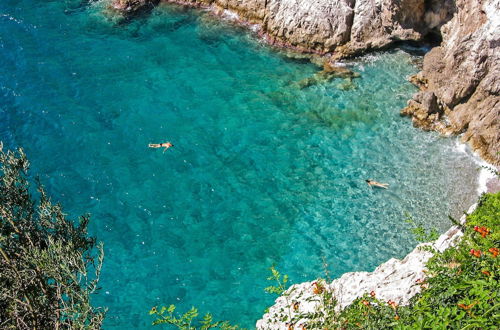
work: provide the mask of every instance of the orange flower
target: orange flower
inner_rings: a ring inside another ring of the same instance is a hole
[[[297,311],[299,309],[300,303],[301,302],[294,302],[293,305],[292,304],[294,310]]]
[[[483,238],[490,234],[490,229],[486,228],[488,227],[481,226],[483,227],[475,226],[474,227],[474,231],[478,232]]]
[[[366,300],[362,300],[361,303],[366,306],[370,306],[370,303]]]
[[[371,291],[370,294],[371,297],[374,298],[375,298],[375,294],[376,295],[374,291]]]
[[[394,318],[395,320],[399,320],[400,318],[397,314]]]
[[[465,310],[467,310],[471,309],[474,305],[478,303],[477,301],[475,302],[474,302],[468,305],[462,304],[457,304],[457,306]]]
[[[497,248],[491,248],[488,250],[491,254],[492,252],[493,257],[497,257],[499,253],[499,249]]]
[[[471,249],[470,252],[470,254],[476,257],[480,257],[481,255],[481,251],[479,250]]]
[[[320,284],[319,284],[316,282],[314,282],[313,285],[314,286],[313,289],[313,293],[316,294],[320,294],[324,291],[324,287]]]
[[[490,272],[489,272],[485,270],[481,271],[484,275],[489,276],[491,275]]]
[[[391,300],[390,300],[387,302],[389,306],[390,306],[394,309],[396,309],[397,305],[397,303]]]

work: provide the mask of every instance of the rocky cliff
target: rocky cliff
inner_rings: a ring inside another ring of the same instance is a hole
[[[381,265],[372,272],[357,272],[347,273],[330,283],[321,284],[328,291],[337,299],[337,310],[345,308],[355,300],[367,293],[373,292],[377,298],[386,301],[391,300],[400,305],[407,305],[412,297],[422,290],[420,286],[425,277],[425,265],[434,254],[423,246],[431,246],[436,251],[442,252],[450,247],[455,246],[463,235],[458,226],[453,226],[435,242],[422,244],[418,246],[402,260],[392,259]],[[290,287],[283,295],[276,299],[275,303],[256,325],[257,329],[268,330],[276,330],[303,329],[303,325],[307,324],[307,319],[300,316],[313,313],[322,312],[321,292],[317,291],[316,281],[297,284]],[[295,319],[296,321],[293,326],[289,326],[286,320]],[[476,204],[468,210],[469,215],[475,210]],[[465,215],[459,220],[463,224],[467,220]]]
[[[445,134],[463,134],[463,140],[468,142],[480,153],[482,157],[495,164],[500,165],[500,0],[457,0],[456,4],[458,11],[450,21],[440,29],[444,38],[441,45],[432,49],[424,58],[423,70],[412,79],[421,89],[402,111],[403,114],[411,115],[415,124],[426,129],[433,129]]]
[[[163,1],[208,8],[219,14],[230,12],[236,14],[241,22],[256,24],[261,35],[272,44],[305,52],[321,54],[336,60],[372,50],[385,48],[398,41],[420,41],[429,36],[443,39],[441,45],[434,48],[425,56],[423,70],[411,80],[422,89],[409,102],[401,114],[412,116],[414,124],[425,129],[433,129],[445,134],[463,134],[463,139],[468,142],[486,159],[495,164],[500,164],[500,105],[499,101],[500,85],[500,0],[310,0],[163,0]],[[152,7],[161,0],[110,0],[113,8],[127,15]]]
[[[340,57],[352,55],[370,49],[379,49],[387,46],[396,41],[405,40],[419,41],[432,32],[437,32],[440,26],[451,18],[455,9],[452,0],[338,0],[334,1],[324,0],[163,0],[169,2],[193,6],[209,7],[219,13],[226,10],[236,13],[242,21],[258,24],[261,33],[265,35],[271,43],[292,47],[307,52],[314,52],[324,54],[333,53]],[[126,13],[132,13],[155,4],[161,0],[111,0],[114,8]]]

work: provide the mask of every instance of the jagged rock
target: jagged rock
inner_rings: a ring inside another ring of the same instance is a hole
[[[414,95],[412,99],[408,101],[408,106],[401,110],[401,115],[412,116],[415,125],[427,130],[438,129],[438,126],[443,126],[443,124],[439,121],[443,115],[443,111],[437,101],[435,94],[431,91],[426,91],[424,90]]]
[[[409,105],[413,109],[404,109],[405,113],[411,113],[416,124],[425,128],[430,127],[446,134],[456,134],[463,133],[463,140],[470,142],[474,149],[478,151],[482,157],[496,164],[500,164],[500,88],[500,0],[456,0],[457,12],[451,21],[442,27],[443,42],[440,46],[432,49],[424,58],[423,70],[418,75],[418,80],[426,82],[419,87],[435,94],[439,102],[443,106],[444,112],[447,117],[446,125],[438,124],[432,124],[430,120],[421,121],[422,113],[430,110],[423,104],[418,102],[419,93],[416,94]]]
[[[335,1],[323,0],[164,0],[170,2],[193,6],[209,6],[219,13],[230,11],[237,14],[242,21],[259,24],[261,33],[272,43],[284,46],[290,46],[298,50],[321,53],[333,52],[339,57],[345,57],[369,49],[379,49],[399,40],[420,40],[430,31],[438,28],[451,17],[454,9],[453,0],[440,1],[436,0],[339,0]],[[137,11],[141,5],[148,6],[159,0],[112,0],[115,8],[127,13]]]
[[[127,15],[139,12],[139,11],[152,8],[161,1],[159,0],[112,0],[111,5],[112,9],[116,10],[123,13]]]
[[[350,30],[354,15],[354,0],[322,1],[298,0],[269,0],[267,6],[267,11],[263,27],[266,33],[272,37],[284,42],[292,45],[317,51],[324,53],[334,50],[337,45],[344,44],[349,41]]]

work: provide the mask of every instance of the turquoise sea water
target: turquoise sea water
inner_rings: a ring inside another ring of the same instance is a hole
[[[263,292],[271,264],[290,276],[294,283],[325,275],[324,262],[331,278],[348,271],[371,270],[390,257],[402,257],[415,246],[404,220],[407,211],[420,223],[447,229],[447,214],[459,215],[475,199],[476,167],[466,155],[457,151],[455,139],[445,138],[413,128],[409,119],[399,117],[399,110],[415,90],[405,79],[417,71],[413,56],[399,50],[367,56],[349,64],[363,76],[350,84],[340,78],[300,90],[297,83],[319,71],[309,62],[290,59],[271,50],[242,30],[215,20],[205,13],[165,5],[145,16],[122,24],[102,14],[102,6],[74,0],[58,1],[1,0],[0,5],[0,138],[9,148],[23,146],[51,196],[62,203],[72,217],[89,211],[92,215],[91,231],[105,244],[106,254],[100,293],[94,300],[95,304],[109,307],[105,329],[147,328],[151,321],[147,313],[153,305],[175,303],[182,311],[194,306],[250,328],[274,298]],[[363,181],[368,178],[390,183],[390,190],[370,189]],[[171,141],[176,146],[166,152],[147,148],[148,143]]]

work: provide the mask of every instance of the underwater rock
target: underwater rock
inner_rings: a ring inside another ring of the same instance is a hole
[[[360,77],[360,74],[351,70],[344,66],[335,65],[325,62],[324,65],[323,70],[314,74],[313,76],[306,78],[298,82],[298,87],[302,89],[310,86],[322,83],[326,83],[336,78],[341,78],[346,79],[349,83],[343,86],[351,88],[355,85],[352,84],[352,79]]]

